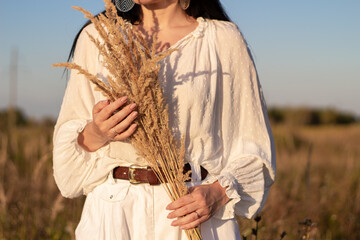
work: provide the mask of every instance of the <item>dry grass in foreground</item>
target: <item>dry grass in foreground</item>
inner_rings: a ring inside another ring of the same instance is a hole
[[[284,230],[287,234],[283,239],[299,239],[298,230],[302,230],[303,226],[298,224],[308,217],[317,225],[309,231],[308,239],[360,239],[360,147],[359,143],[360,135],[360,124],[344,126],[296,127],[292,128],[280,125],[273,127],[277,150],[277,180],[270,192],[269,198],[261,214],[262,218],[258,224],[257,239],[279,239]],[[54,182],[52,173],[51,150],[52,126],[35,125],[19,128],[12,131],[0,130],[0,239],[74,239],[74,230],[80,217],[83,199],[67,200],[62,198]],[[252,229],[256,224],[254,220],[239,220],[242,235],[250,239],[256,239],[252,234]]]

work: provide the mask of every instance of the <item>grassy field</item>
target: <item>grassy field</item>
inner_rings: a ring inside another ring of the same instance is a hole
[[[284,230],[287,234],[286,239],[300,239],[299,231],[303,231],[303,225],[298,224],[308,217],[315,223],[308,235],[308,239],[360,239],[360,129],[360,125],[344,126],[296,127],[277,126],[273,127],[277,153],[277,180],[272,188],[267,202],[261,214],[262,218],[258,232],[260,239],[279,239]],[[240,220],[240,226],[243,231],[244,235],[251,233],[251,226],[254,227],[254,222],[244,220]]]
[[[283,125],[273,126],[277,150],[277,180],[271,190],[267,203],[260,214],[261,219],[258,223],[257,239],[281,239],[280,235],[286,231],[285,239],[360,239],[360,124],[342,126],[290,127]],[[84,198],[68,200],[61,197],[53,179],[51,148],[52,128],[51,124],[40,124],[31,126],[0,130],[0,239],[74,239],[74,230],[80,217],[82,205]],[[252,229],[256,224],[254,220],[239,219],[239,223],[243,236],[247,239],[256,239]],[[298,224],[306,218],[312,219],[313,224],[305,231],[304,225]]]

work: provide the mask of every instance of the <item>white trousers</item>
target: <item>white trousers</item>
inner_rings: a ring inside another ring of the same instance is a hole
[[[107,181],[97,187],[87,196],[80,221],[75,233],[78,240],[188,240],[185,232],[178,227],[171,227],[172,220],[166,218],[169,212],[165,208],[170,203],[170,199],[161,185],[153,186],[146,184],[131,184],[125,180],[115,180],[110,177]],[[201,232],[203,240],[239,240],[241,239],[237,222],[235,219],[223,220],[212,218],[201,225]]]

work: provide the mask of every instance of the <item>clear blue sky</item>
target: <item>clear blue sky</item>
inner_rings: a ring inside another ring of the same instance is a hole
[[[271,106],[298,106],[333,107],[360,115],[360,0],[319,0],[315,1],[261,0],[253,1],[231,0],[221,0],[233,21],[238,25],[247,39],[254,56],[267,102]],[[102,10],[104,3],[100,0],[68,0],[64,1],[44,0],[29,1],[21,0],[16,1],[0,0],[0,108],[5,108],[9,102],[10,55],[13,48],[18,48],[19,53],[18,68],[18,82],[17,103],[29,116],[40,117],[46,115],[56,117],[60,107],[66,84],[66,79],[62,78],[62,70],[49,67],[53,63],[65,61],[74,36],[85,21],[82,14],[72,9],[73,5],[81,6],[95,13]]]

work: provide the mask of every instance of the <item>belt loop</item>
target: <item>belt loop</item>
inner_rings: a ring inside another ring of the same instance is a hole
[[[198,164],[194,163],[190,163],[191,168],[192,172],[191,174],[192,182],[201,182],[201,166]]]
[[[116,182],[116,181],[113,175],[113,171],[111,171],[108,176],[108,179],[106,180],[108,180],[110,184],[115,184]]]

